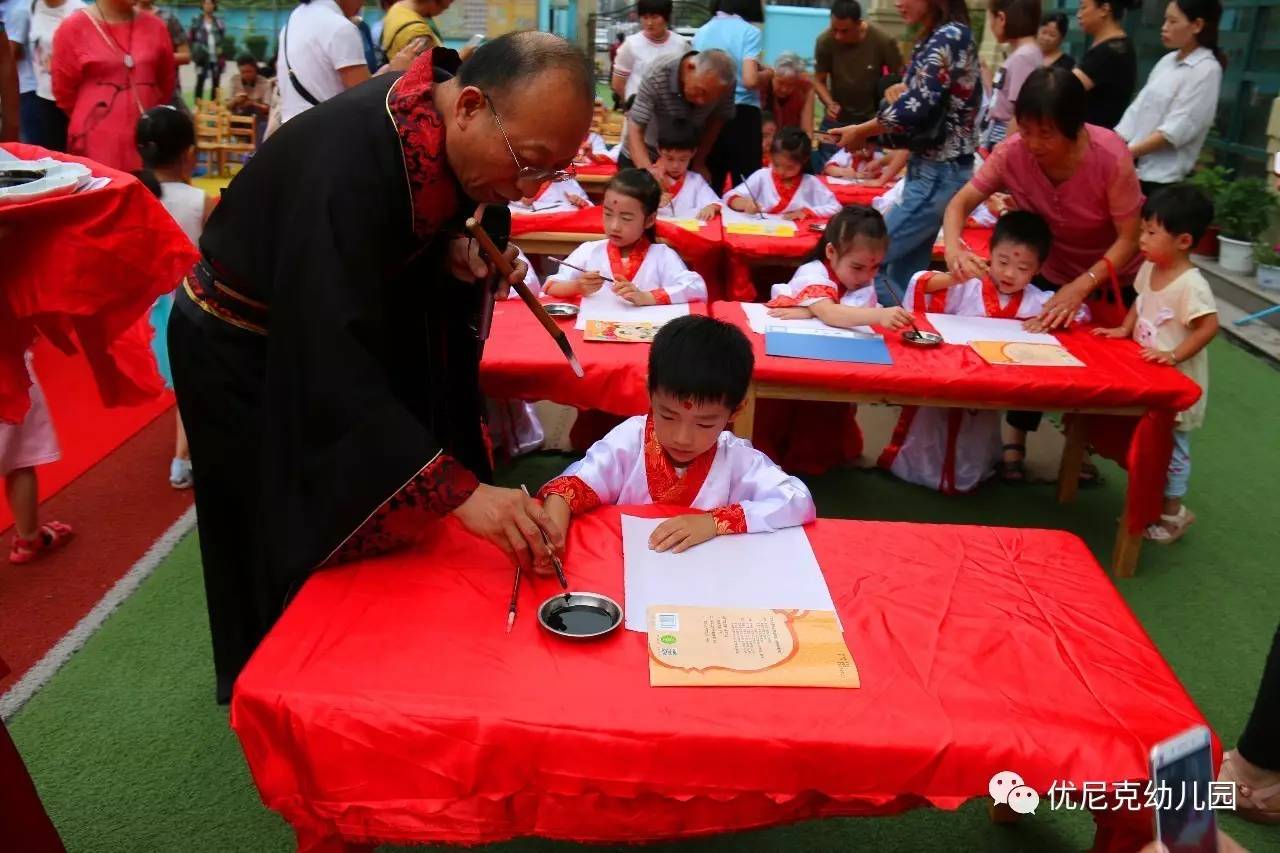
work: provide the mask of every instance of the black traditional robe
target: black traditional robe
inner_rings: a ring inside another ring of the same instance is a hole
[[[480,289],[449,277],[442,254],[474,208],[449,172],[443,150],[444,126],[430,99],[434,83],[448,76],[436,66],[457,63],[453,52],[437,50],[419,60],[402,78],[382,75],[289,121],[254,157],[223,195],[201,238],[202,262],[183,284],[170,328],[170,348],[178,402],[191,445],[200,536],[220,701],[228,701],[235,676],[302,582],[317,568],[354,556],[388,550],[413,538],[429,521],[455,509],[491,471],[481,420],[476,323]]]

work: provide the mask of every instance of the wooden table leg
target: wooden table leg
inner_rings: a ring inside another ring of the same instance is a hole
[[[1112,569],[1115,576],[1125,578],[1134,576],[1141,550],[1143,538],[1141,532],[1134,534],[1129,532],[1127,512],[1120,519],[1113,551],[1112,564]]]
[[[1079,477],[1087,447],[1088,426],[1087,415],[1077,414],[1066,417],[1066,439],[1061,458],[1058,483],[1057,498],[1059,503],[1072,503],[1078,494]]]
[[[734,420],[733,427],[734,434],[741,438],[751,440],[753,434],[756,403],[756,387],[754,381],[748,388],[747,395],[743,402],[740,410]]]

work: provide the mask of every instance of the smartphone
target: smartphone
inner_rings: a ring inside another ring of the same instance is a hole
[[[1209,805],[1209,786],[1212,779],[1212,749],[1210,732],[1205,726],[1196,726],[1156,745],[1150,755],[1152,781],[1158,787],[1162,785],[1172,791],[1168,801],[1155,811],[1155,837],[1172,853],[1218,853],[1216,815]]]

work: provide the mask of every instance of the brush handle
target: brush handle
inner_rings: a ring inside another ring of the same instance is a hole
[[[573,352],[566,335],[559,327],[556,322],[546,311],[537,297],[533,295],[523,281],[513,281],[511,285],[554,340],[568,359],[573,360]],[[465,224],[468,231],[479,244],[481,250],[506,278],[509,282],[514,271],[503,253],[499,251],[487,233],[475,218],[468,218]]]

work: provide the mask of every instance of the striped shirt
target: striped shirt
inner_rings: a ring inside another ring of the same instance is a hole
[[[685,99],[680,84],[680,69],[684,60],[698,52],[694,51],[678,56],[664,58],[651,64],[636,94],[635,100],[627,116],[628,121],[644,127],[644,140],[652,155],[656,156],[659,131],[659,118],[666,120],[685,118],[699,135],[712,116],[719,116],[728,121],[734,114],[733,90],[729,89],[719,101],[703,106],[694,106]]]

